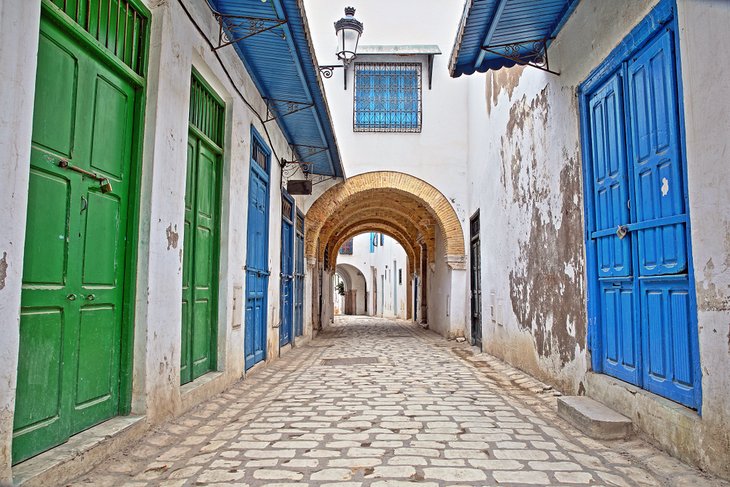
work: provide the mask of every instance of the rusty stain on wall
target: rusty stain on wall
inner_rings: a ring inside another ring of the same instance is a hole
[[[7,252],[3,252],[2,260],[0,258],[0,290],[4,289],[6,285],[7,271],[8,266],[7,259]]]
[[[177,229],[177,225],[174,226],[174,230],[172,223],[166,228],[167,250],[170,250],[171,248],[176,249],[178,244],[179,236]]]

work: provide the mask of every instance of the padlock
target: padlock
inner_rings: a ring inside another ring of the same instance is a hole
[[[112,186],[110,182],[107,178],[105,178],[100,181],[100,188],[102,193],[108,193],[112,191]]]
[[[625,226],[619,225],[617,229],[616,233],[619,239],[623,239],[627,234],[628,232],[628,228]]]

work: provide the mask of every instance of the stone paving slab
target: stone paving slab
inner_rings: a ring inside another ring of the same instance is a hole
[[[114,456],[69,486],[250,486],[425,487],[471,485],[542,486],[552,485],[657,486],[730,486],[685,465],[639,439],[607,441],[591,440],[556,415],[557,391],[488,355],[475,355],[468,345],[447,341],[429,331],[401,322],[370,318],[340,318],[307,346],[292,349],[286,356],[186,414],[149,432],[137,445]]]

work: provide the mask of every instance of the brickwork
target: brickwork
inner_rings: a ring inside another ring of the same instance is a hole
[[[410,254],[416,255],[415,248],[419,242],[426,242],[431,259],[435,258],[434,245],[434,235],[437,230],[443,236],[447,255],[464,255],[465,250],[463,233],[458,217],[448,201],[437,189],[424,181],[403,173],[383,171],[357,175],[329,189],[313,204],[306,216],[307,232],[305,245],[307,256],[321,259],[326,248],[330,245],[330,254],[337,249],[337,242],[350,237],[350,232],[342,232],[342,226],[346,224],[351,228],[366,228],[362,231],[373,230],[368,222],[377,222],[380,228],[388,228],[387,235],[400,234],[402,238],[394,237],[405,247],[410,246]]]

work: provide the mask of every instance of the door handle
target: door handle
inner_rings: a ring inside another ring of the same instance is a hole
[[[62,159],[58,163],[58,167],[70,170],[76,172],[93,179],[100,183],[100,188],[102,193],[107,193],[112,191],[112,187],[109,179],[105,177],[78,167],[70,165],[68,160]]]
[[[72,293],[73,294],[68,294],[66,298],[67,300],[72,301],[76,300],[76,295]]]

